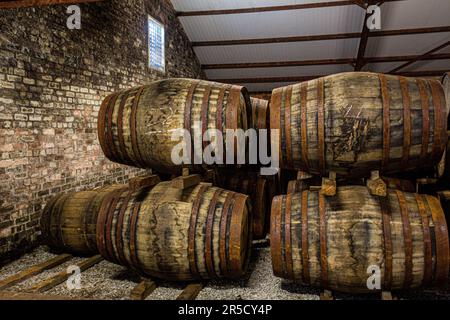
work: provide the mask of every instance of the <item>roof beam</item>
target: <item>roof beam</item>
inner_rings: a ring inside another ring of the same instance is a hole
[[[327,34],[321,35],[298,36],[290,37],[265,38],[233,40],[203,41],[192,42],[193,47],[208,46],[220,46],[243,45],[263,44],[274,43],[299,42],[333,40],[343,39],[360,38],[362,33],[358,32],[355,32],[353,33]],[[387,30],[377,31],[372,31],[369,36],[373,37],[394,36],[420,34],[437,33],[450,32],[450,26],[441,26],[439,27],[418,28],[408,29]]]
[[[303,76],[281,77],[276,77],[254,78],[226,79],[208,79],[211,81],[233,84],[256,83],[267,83],[290,82],[302,82],[311,80],[327,76],[328,75],[315,75],[311,76]],[[441,76],[449,71],[447,70],[434,70],[432,71],[420,71],[402,72],[394,73],[394,75],[398,75],[410,77],[434,77]]]
[[[430,50],[423,54],[411,59],[409,59],[409,61],[389,71],[389,73],[393,73],[397,72],[402,69],[418,61],[423,60],[430,56],[435,52],[439,51],[449,46],[450,46],[450,41],[447,41],[447,42]]]
[[[261,62],[249,63],[239,63],[217,64],[206,64],[202,65],[202,70],[227,69],[239,69],[262,68],[292,67],[301,66],[333,65],[351,64],[352,65],[356,63],[356,58],[343,58],[341,59],[328,59],[314,60],[292,61]],[[397,56],[377,57],[365,57],[365,63],[401,62],[415,59],[420,60],[441,60],[450,59],[450,53],[442,53],[440,54],[431,54],[426,56],[414,55]]]
[[[354,70],[356,71],[360,71],[364,65],[364,58],[368,42],[370,30],[367,25],[368,18],[369,18],[371,14],[370,13],[366,11],[363,23],[363,27],[361,33],[360,40],[356,62]],[[368,6],[375,2],[374,1],[367,1],[367,6]]]
[[[98,2],[105,1],[103,0],[14,0],[16,1],[10,0],[2,0],[4,1],[0,1],[0,9],[9,9],[29,7],[44,6],[48,5],[65,4],[75,4],[79,3]]]
[[[309,9],[324,8],[344,6],[355,5],[362,7],[363,0],[350,0],[348,1],[332,1],[316,3],[308,3],[292,5],[271,6],[263,7],[256,7],[233,9],[211,10],[187,11],[177,12],[177,16],[185,17],[190,16],[204,16],[219,15],[242,14],[253,13],[270,12],[277,11],[298,10]],[[387,2],[392,2],[403,1],[405,0],[387,0]]]
[[[342,59],[331,59],[315,60],[293,61],[270,62],[248,63],[241,63],[219,64],[208,64],[202,65],[203,70],[214,69],[237,69],[260,68],[288,67],[297,66],[304,66],[327,65],[351,64],[355,62],[355,58],[346,58]]]

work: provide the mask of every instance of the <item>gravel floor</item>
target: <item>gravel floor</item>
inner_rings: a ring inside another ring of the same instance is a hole
[[[300,286],[273,276],[269,248],[263,247],[254,249],[247,278],[237,281],[210,281],[196,298],[200,300],[265,300],[269,299],[282,300],[318,300],[320,291]],[[129,299],[130,291],[140,282],[140,276],[124,267],[110,263],[103,261],[82,273],[81,290],[69,290],[65,282],[46,292],[46,294],[97,299],[111,299],[118,300]],[[0,280],[17,273],[27,268],[57,256],[49,252],[46,247],[40,247],[1,268],[0,273]],[[175,299],[187,284],[183,283],[170,283],[157,281],[158,287],[147,299],[152,300],[168,300]],[[81,258],[75,258],[53,269],[49,270],[7,289],[9,291],[24,291],[38,282],[58,272],[64,271],[69,266],[81,261]],[[395,294],[400,299],[450,300],[450,289],[437,290],[429,289],[401,294]],[[335,294],[336,299],[354,300],[371,299],[379,299],[379,295],[355,295]]]

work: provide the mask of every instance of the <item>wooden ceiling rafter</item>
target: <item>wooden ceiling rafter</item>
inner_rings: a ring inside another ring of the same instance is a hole
[[[358,38],[362,37],[360,32],[354,32],[352,33],[326,34],[322,35],[295,36],[291,37],[263,38],[250,39],[230,40],[206,41],[196,41],[192,42],[193,47],[208,46],[224,46],[243,45],[264,44],[275,43],[298,42],[333,40]],[[437,27],[412,28],[408,29],[384,30],[371,31],[370,36],[371,37],[400,36],[405,35],[426,34],[433,33],[441,33],[450,32],[450,26],[441,26]]]
[[[289,61],[260,62],[248,63],[235,63],[213,64],[206,64],[202,65],[202,70],[227,69],[239,69],[262,68],[292,67],[303,66],[333,65],[341,65],[345,64],[354,65],[356,62],[356,58],[343,58],[339,59],[325,59],[311,60]],[[365,57],[365,63],[376,63],[397,62],[401,62],[413,60],[419,61],[442,60],[450,59],[450,53],[437,53],[439,54],[421,55],[389,56],[383,57]]]
[[[346,0],[344,1],[331,1],[315,3],[309,3],[290,5],[269,6],[265,7],[259,7],[239,8],[229,9],[207,10],[185,11],[181,11],[177,12],[177,16],[182,17],[202,16],[221,15],[240,14],[257,13],[278,11],[299,10],[336,7],[356,5],[361,7],[365,9],[363,0]],[[406,0],[386,0],[386,2],[393,2],[404,1]]]
[[[302,82],[312,80],[323,77],[328,75],[313,75],[311,76],[301,76],[279,77],[271,77],[249,78],[225,79],[209,79],[213,81],[233,84],[256,83],[277,83],[284,82],[288,83],[293,82]],[[432,70],[428,71],[413,71],[393,73],[393,75],[399,75],[409,77],[437,77],[442,75],[448,72],[448,70]]]
[[[432,56],[432,54],[441,50],[449,46],[450,46],[450,41],[448,41],[428,51],[423,54],[411,59],[405,63],[389,71],[389,73],[395,73],[416,62],[427,59],[428,57]]]

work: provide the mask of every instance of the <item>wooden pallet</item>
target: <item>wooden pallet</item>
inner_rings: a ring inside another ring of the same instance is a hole
[[[138,284],[137,284],[131,292],[130,297],[131,300],[144,300],[159,286],[155,282],[149,279],[144,279]],[[191,283],[185,287],[183,291],[178,296],[175,300],[195,300],[200,292],[204,287],[204,283]]]
[[[332,291],[328,290],[323,290],[320,294],[320,300],[329,301],[335,300],[335,298]],[[398,300],[398,298],[393,295],[391,291],[382,291],[380,294],[380,300],[389,300],[387,301],[394,300]]]
[[[67,280],[72,275],[64,271],[58,272],[45,279],[38,282],[31,287],[20,292],[10,291],[3,291],[40,274],[45,271],[55,268],[72,259],[74,257],[69,254],[61,254],[56,257],[30,267],[0,281],[0,300],[92,300],[91,298],[62,296],[56,295],[43,294]],[[156,282],[150,279],[142,279],[133,289],[130,293],[130,300],[145,300],[158,286]],[[182,300],[194,300],[204,287],[204,283],[192,283],[187,285],[180,295],[173,299]],[[103,260],[101,256],[97,255],[92,257],[84,259],[75,265],[79,268],[81,272],[88,270]]]
[[[57,273],[44,280],[39,282],[30,288],[25,290],[25,292],[1,291],[11,287],[40,274],[45,271],[55,268],[72,259],[72,255],[68,254],[61,254],[61,255],[30,267],[1,281],[0,282],[0,300],[89,300],[82,297],[71,297],[51,295],[45,295],[41,293],[49,290],[67,280],[72,275],[64,271]],[[99,255],[86,259],[75,265],[79,267],[81,272],[86,270],[103,260]]]

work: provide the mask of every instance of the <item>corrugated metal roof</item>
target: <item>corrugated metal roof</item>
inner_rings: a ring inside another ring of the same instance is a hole
[[[231,9],[241,8],[256,7],[276,6],[281,5],[292,5],[316,2],[315,3],[327,2],[340,1],[338,0],[282,0],[284,1],[276,0],[172,0],[172,3],[176,11],[189,11],[208,10]]]
[[[195,16],[181,16],[180,20],[192,42],[271,38],[346,33],[361,33],[365,11],[356,5],[295,10],[236,14]],[[201,64],[216,64],[290,61],[324,59],[357,58],[360,39],[351,39],[240,45],[194,47]],[[382,30],[390,30],[446,26],[450,26],[450,0],[405,0],[385,3],[381,6]],[[436,33],[369,38],[365,57],[381,57],[402,55],[420,55],[450,40],[450,32],[445,33]],[[324,65],[322,66],[262,68],[228,69],[217,69],[205,70],[207,77],[211,79],[284,77],[329,74],[352,70],[351,65]],[[224,0],[171,0],[177,11],[195,11],[232,9],[328,2],[327,0]],[[450,70],[450,60],[417,62],[403,70],[407,71]],[[387,72],[405,62],[377,63],[368,64],[365,69],[380,72]],[[253,83],[247,85],[250,91],[266,91],[285,83]],[[450,53],[450,47],[439,52]]]

